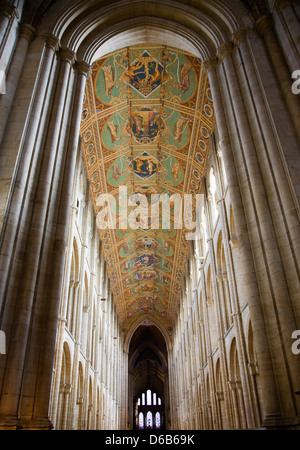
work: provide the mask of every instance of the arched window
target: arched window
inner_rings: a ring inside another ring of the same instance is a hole
[[[153,428],[153,416],[151,411],[148,411],[146,417],[146,424],[147,428]]]
[[[155,415],[155,428],[158,429],[160,428],[161,424],[161,416],[159,412],[158,411]]]
[[[144,415],[141,411],[139,414],[139,429],[143,429],[144,427]]]
[[[153,393],[153,405],[156,405],[157,403],[157,397],[156,393]]]
[[[161,397],[158,397],[157,393],[151,391],[151,389],[147,389],[144,393],[142,393],[138,399],[136,404],[137,410],[137,420],[136,425],[140,430],[145,429],[161,429],[164,421],[164,412],[163,403]]]
[[[147,405],[150,405],[151,407],[152,401],[152,395],[151,390],[147,390]]]

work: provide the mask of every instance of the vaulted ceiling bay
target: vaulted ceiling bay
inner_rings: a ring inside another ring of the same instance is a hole
[[[101,58],[93,64],[91,76],[87,82],[82,113],[81,133],[83,150],[95,213],[99,212],[100,208],[97,202],[102,194],[112,194],[116,200],[117,212],[116,229],[99,230],[111,285],[121,325],[125,333],[135,323],[145,317],[161,325],[171,335],[186,271],[186,264],[190,249],[190,241],[186,239],[188,224],[184,220],[181,229],[174,225],[175,206],[171,199],[171,217],[169,229],[164,229],[160,216],[159,226],[154,226],[150,217],[146,221],[141,214],[135,221],[140,221],[138,228],[125,227],[120,207],[124,197],[119,196],[119,188],[127,187],[128,215],[134,208],[129,199],[130,194],[145,194],[150,204],[155,194],[166,194],[170,197],[174,194],[193,194],[193,213],[190,219],[195,221],[196,196],[201,190],[201,181],[204,175],[209,149],[209,137],[214,127],[214,114],[211,92],[207,77],[204,73],[201,60],[193,55],[170,47],[146,44],[122,49]]]

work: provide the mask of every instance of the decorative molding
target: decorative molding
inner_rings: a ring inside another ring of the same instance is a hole
[[[242,28],[238,30],[233,34],[233,35],[232,39],[235,46],[237,47],[243,42],[246,40],[249,30],[248,28]]]
[[[54,35],[50,33],[46,35],[45,36],[45,41],[46,47],[50,48],[51,49],[55,52],[59,50],[60,42],[59,44],[59,39]]]
[[[218,63],[218,62],[217,58],[210,58],[203,62],[203,66],[204,70],[206,73],[207,75],[211,70],[215,69]]]
[[[226,56],[232,53],[233,49],[233,43],[229,42],[222,44],[217,50],[217,56],[222,62]]]
[[[229,239],[229,243],[232,249],[238,248],[239,247],[237,238],[232,236],[230,240]]]
[[[256,24],[256,28],[259,34],[263,37],[265,36],[267,32],[269,32],[272,28],[272,20],[271,16],[263,15],[265,16],[263,16],[257,20]]]
[[[84,61],[76,61],[76,66],[78,70],[78,73],[81,74],[85,75],[88,79],[91,74],[92,70],[91,65],[87,63]]]
[[[25,38],[28,42],[30,44],[34,37],[35,32],[35,28],[28,24],[21,24],[19,28],[19,38]]]
[[[0,6],[0,12],[8,19],[15,19],[13,18],[19,19],[19,14],[17,8],[10,3],[6,1],[5,3]]]
[[[61,48],[60,51],[60,55],[63,61],[70,63],[72,65],[74,64],[76,59],[76,55],[71,49],[67,48]]]

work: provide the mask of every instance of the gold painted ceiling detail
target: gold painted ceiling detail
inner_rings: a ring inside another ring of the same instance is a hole
[[[87,81],[82,116],[81,133],[83,144],[83,150],[96,215],[100,211],[97,202],[102,193],[110,193],[119,201],[119,186],[126,186],[129,194],[145,194],[150,201],[151,194],[199,194],[209,149],[209,137],[214,125],[214,111],[207,76],[203,73],[201,61],[196,57],[169,47],[148,45],[129,47],[106,56],[93,64],[91,78]],[[149,220],[143,224],[143,216],[138,229],[120,228],[120,218],[117,211],[117,228],[99,231],[118,315],[124,329],[128,329],[134,321],[144,315],[155,317],[171,334],[185,274],[190,242],[185,239],[185,229],[174,229],[174,211],[171,211],[171,229],[164,229],[160,226],[154,229]],[[135,208],[128,207],[128,214]]]

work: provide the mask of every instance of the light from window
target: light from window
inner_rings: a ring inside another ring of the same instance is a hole
[[[159,429],[161,424],[161,419],[160,414],[158,411],[155,415],[155,426],[158,430]]]
[[[142,412],[140,412],[139,415],[139,428],[142,429],[144,428],[144,416]]]
[[[151,390],[147,390],[147,405],[150,405],[150,407],[152,403],[151,399],[152,400]]]
[[[145,395],[143,392],[142,397],[142,405],[145,405]]]
[[[147,428],[153,428],[153,416],[151,411],[148,411],[146,418]]]
[[[153,405],[156,405],[157,403],[157,398],[156,393],[153,393]]]

